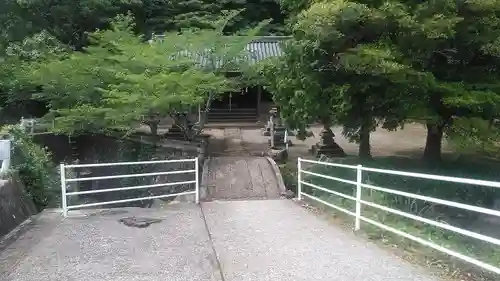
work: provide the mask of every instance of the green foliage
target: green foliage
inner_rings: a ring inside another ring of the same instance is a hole
[[[262,70],[277,103],[281,106],[285,118],[293,126],[302,130],[310,122],[321,121],[325,124],[338,123],[344,127],[344,134],[354,141],[360,142],[360,155],[369,156],[369,133],[378,126],[393,130],[411,119],[426,123],[429,130],[430,137],[426,146],[425,155],[430,160],[440,160],[443,131],[450,137],[458,137],[457,131],[463,131],[465,127],[455,122],[467,118],[478,118],[490,123],[498,116],[500,101],[498,93],[498,52],[496,48],[500,34],[499,14],[489,1],[477,1],[460,4],[455,1],[427,1],[420,3],[402,0],[389,2],[375,1],[302,1],[286,0],[283,5],[295,15],[291,23],[293,37],[284,48],[284,57],[273,62]],[[487,138],[494,142],[497,134],[493,133]],[[475,138],[485,139],[484,130],[481,137],[475,133]],[[470,129],[469,133],[478,132]]]
[[[391,42],[401,51],[407,63],[417,70],[431,74],[436,79],[419,99],[414,100],[422,109],[419,113],[420,118],[426,121],[429,128],[454,135],[453,131],[461,131],[465,128],[460,123],[466,118],[489,120],[497,118],[499,105],[498,85],[499,77],[498,66],[500,61],[495,47],[500,34],[500,15],[497,8],[492,7],[491,1],[472,1],[460,2],[449,0],[447,1],[427,1],[420,4],[416,4],[404,1],[400,4],[385,5],[385,11],[389,11],[392,16],[391,24],[395,32]],[[435,146],[442,139],[438,138],[431,143],[427,143],[426,157],[432,160],[440,160],[440,151],[428,149]],[[461,128],[454,129],[455,124]]]
[[[142,5],[141,14],[138,15],[139,25],[144,25],[143,29],[148,36],[150,32],[160,33],[174,31],[178,31],[184,29],[204,29],[212,27],[213,23],[222,15],[222,1],[200,0],[189,1],[183,0],[178,1],[172,0],[143,0]]]
[[[262,21],[271,19],[272,23],[261,32],[268,34],[281,34],[284,17],[281,12],[278,0],[223,0],[219,1],[209,0],[143,0],[141,9],[137,14],[139,28],[147,35],[153,32],[162,34],[165,32],[195,29],[204,29],[213,28],[215,23],[219,18],[227,16],[227,12],[242,11],[237,16],[233,17],[231,21],[224,27],[224,34],[233,34],[253,28],[259,25]]]
[[[412,100],[430,83],[428,75],[415,70],[405,64],[404,59],[399,51],[386,41],[389,32],[386,28],[388,21],[381,9],[360,3],[345,1],[316,1],[299,14],[293,28],[294,37],[284,46],[284,57],[265,67],[262,72],[268,79],[268,87],[274,95],[275,100],[282,109],[283,116],[292,127],[302,130],[310,123],[320,121],[327,126],[337,122],[344,127],[344,134],[353,140],[361,143],[360,155],[369,157],[369,135],[378,123],[383,123],[389,128],[395,128],[413,108]]]
[[[286,163],[284,164],[279,165],[280,171],[283,178],[283,181],[287,189],[292,191],[297,194],[297,168],[295,164],[290,163]]]
[[[50,154],[47,150],[34,143],[33,139],[19,128],[15,126],[7,126],[1,129],[6,134],[12,139],[11,150],[12,148],[11,161],[11,169],[17,174],[24,185],[28,194],[34,202],[38,210],[42,210],[57,198],[58,185],[57,174],[55,167],[52,162]]]
[[[453,147],[455,149],[459,152],[466,155],[480,155],[492,158],[497,158],[500,153],[500,148],[498,140],[500,139],[500,129],[497,122],[492,120],[491,121],[473,117],[471,118],[456,118],[453,122],[453,126],[448,129],[447,134],[449,142]]]
[[[39,117],[45,113],[45,105],[35,102],[33,94],[39,90],[33,80],[32,75],[34,64],[61,58],[67,55],[68,49],[53,36],[47,32],[44,31],[28,36],[21,40],[6,42],[5,48],[0,53],[0,104],[1,110],[0,115],[3,123],[7,123],[18,122],[21,117]]]
[[[74,1],[60,0],[49,1],[41,0],[18,0],[19,4],[27,15],[26,18],[39,30],[47,30],[62,42],[71,46],[77,50],[80,50],[88,44],[87,32],[92,32],[98,29],[107,28],[111,21],[116,15],[127,11],[142,3],[138,0],[78,0]]]
[[[118,17],[112,29],[92,33],[93,44],[82,53],[73,53],[67,58],[38,65],[33,74],[34,81],[43,86],[43,93],[38,97],[49,104],[51,111],[46,118],[55,118],[57,129],[61,132],[72,134],[84,131],[130,130],[138,122],[158,120],[171,115],[192,110],[223,94],[238,89],[239,83],[234,79],[228,78],[223,74],[226,70],[241,67],[246,61],[241,58],[246,54],[244,48],[258,29],[252,30],[248,36],[225,37],[222,32],[224,21],[220,22],[221,26],[217,29],[186,32],[182,34],[170,33],[165,36],[163,42],[154,42],[145,45],[141,38],[134,35],[132,31],[134,27],[130,17]],[[205,63],[199,64],[201,58]]]

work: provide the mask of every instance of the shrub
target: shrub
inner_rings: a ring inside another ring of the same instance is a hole
[[[11,172],[17,173],[20,179],[24,185],[28,194],[32,199],[39,212],[46,207],[57,198],[57,194],[58,179],[55,167],[51,159],[51,155],[45,148],[41,147],[34,142],[32,137],[16,126],[9,125],[2,129],[3,134],[9,136],[11,140]]]

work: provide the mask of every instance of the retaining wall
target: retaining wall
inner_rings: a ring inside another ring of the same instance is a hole
[[[25,189],[22,183],[18,180],[17,176],[13,176],[9,179],[5,180],[0,180],[0,238],[7,234],[16,227],[30,217],[38,213],[33,202],[25,192]]]

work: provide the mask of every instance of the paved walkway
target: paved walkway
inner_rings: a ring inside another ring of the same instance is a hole
[[[281,192],[279,188],[275,172],[271,165],[265,157],[251,157],[235,156],[233,157],[217,157],[210,160],[208,169],[207,190],[207,196],[206,200],[231,200],[254,199],[275,199],[279,198]]]
[[[438,281],[420,268],[410,264],[366,241],[331,224],[288,200],[251,200],[206,202],[200,206],[177,204],[164,209],[141,209],[137,208],[121,209],[104,213],[89,213],[85,216],[63,219],[55,214],[45,213],[42,217],[42,222],[27,232],[0,254],[0,280],[5,281],[95,281],[99,280],[128,281],[142,280],[147,281],[280,281]],[[131,216],[161,219],[145,228],[124,226],[119,220]]]

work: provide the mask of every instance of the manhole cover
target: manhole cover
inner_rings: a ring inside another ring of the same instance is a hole
[[[123,224],[130,227],[143,228],[149,227],[151,224],[158,223],[162,221],[161,219],[146,218],[132,217],[126,217],[128,218],[123,218],[118,221]]]

